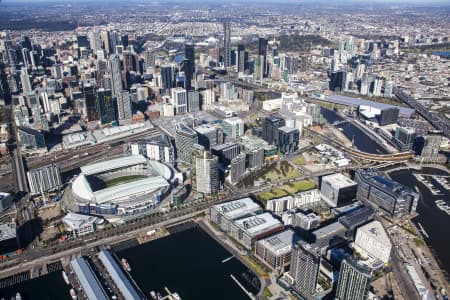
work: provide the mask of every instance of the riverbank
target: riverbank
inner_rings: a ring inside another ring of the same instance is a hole
[[[413,219],[413,223],[417,226],[417,232],[420,232],[426,245],[420,247],[424,254],[425,258],[421,258],[427,265],[431,267],[431,271],[435,277],[437,277],[443,286],[449,287],[450,273],[450,258],[447,253],[450,253],[450,244],[447,239],[450,234],[450,216],[436,207],[435,201],[443,198],[450,203],[450,191],[441,189],[442,195],[434,195],[427,185],[420,182],[415,176],[415,174],[425,174],[425,176],[439,175],[450,176],[450,172],[446,170],[426,167],[412,166],[406,166],[403,168],[397,168],[387,171],[391,178],[405,185],[418,190],[421,194],[421,198],[418,204],[417,210],[418,216]]]

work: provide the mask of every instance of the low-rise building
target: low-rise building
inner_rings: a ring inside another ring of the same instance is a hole
[[[395,218],[404,216],[416,211],[419,198],[419,194],[410,188],[403,185],[384,176],[379,172],[374,169],[359,169],[355,175],[355,181],[358,182],[357,199],[363,201],[368,201],[371,205]]]
[[[99,225],[103,225],[104,220],[93,216],[74,213],[69,212],[62,220],[66,227],[66,231],[72,232],[74,237],[78,237],[95,232],[95,231]]]
[[[210,208],[211,221],[220,227],[224,232],[229,232],[231,224],[234,220],[251,216],[259,214],[263,211],[261,207],[251,199],[249,197],[240,199],[220,204],[214,206]]]
[[[322,197],[325,202],[332,207],[341,206],[339,205],[345,204],[351,201],[356,197],[357,187],[357,183],[340,173],[336,173],[322,177],[321,184],[321,190]]]
[[[276,219],[269,213],[264,213],[262,214],[241,219],[235,221],[231,224],[230,229],[229,235],[244,246],[246,249],[251,249],[256,241],[260,239],[280,231],[284,229],[284,225],[280,221]]]
[[[0,192],[0,213],[9,208],[13,205],[13,197],[8,193]]]
[[[279,272],[286,271],[286,267],[290,264],[292,248],[294,244],[300,239],[293,230],[289,229],[276,234],[260,240],[256,242],[255,247],[255,254],[266,264],[271,268]]]
[[[376,258],[380,260],[384,263],[387,263],[389,261],[392,245],[389,238],[384,229],[382,225],[379,221],[374,221],[358,228],[356,233],[355,246],[360,249],[367,254]]]
[[[311,230],[316,228],[320,226],[320,216],[316,214],[313,212],[308,213],[296,212],[294,216],[293,225],[300,228],[304,230]]]
[[[9,222],[11,223],[6,223],[0,224],[0,255],[4,255],[15,251],[20,248],[19,247],[19,242],[17,236],[17,230],[15,222]]]

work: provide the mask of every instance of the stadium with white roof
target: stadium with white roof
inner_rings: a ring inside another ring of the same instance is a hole
[[[172,185],[176,185],[179,178],[178,174],[169,166],[157,161],[149,160],[140,155],[132,155],[99,162],[81,167],[81,173],[72,183],[72,194],[76,202],[77,206],[79,212],[90,214],[111,215],[132,215],[146,210],[153,209],[164,198],[169,194]]]

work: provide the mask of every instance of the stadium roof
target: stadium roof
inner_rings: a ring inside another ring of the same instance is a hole
[[[146,163],[148,161],[141,155],[135,155],[131,156],[128,156],[100,162],[88,165],[81,167],[81,173],[86,176],[105,172],[117,169],[124,168],[140,164]]]
[[[381,110],[382,109],[392,108],[395,107],[399,109],[399,115],[409,117],[416,111],[414,109],[403,107],[377,102],[366,100],[359,98],[350,97],[339,95],[331,95],[324,99],[320,99],[320,100],[344,105],[349,106],[353,106],[358,107],[356,106],[364,105],[376,108]]]
[[[145,194],[148,194],[157,190],[164,187],[168,187],[169,183],[161,176],[156,176],[134,181],[124,184],[113,186],[93,193],[95,198],[95,201],[100,204],[102,203],[117,202],[127,200],[131,197],[135,198]]]

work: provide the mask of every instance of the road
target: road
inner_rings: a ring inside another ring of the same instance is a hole
[[[305,128],[304,130],[315,136],[319,137],[320,139],[329,144],[350,155],[358,158],[376,162],[385,162],[402,161],[406,161],[414,157],[414,154],[411,152],[405,152],[390,154],[375,154],[364,152],[351,148],[345,146],[335,140],[324,135],[318,132],[311,129]]]
[[[402,89],[398,88],[394,88],[393,91],[395,95],[409,106],[415,109],[417,112],[437,129],[443,132],[444,136],[450,139],[450,123],[446,120],[445,120],[440,117],[435,113],[431,112],[424,106],[422,104],[412,97],[407,95]]]
[[[130,220],[125,224],[116,227],[103,229],[78,239],[70,240],[64,242],[56,241],[43,248],[38,247],[27,249],[19,256],[0,263],[0,277],[4,277],[5,272],[10,273],[7,269],[19,265],[23,262],[36,262],[45,259],[49,262],[67,255],[82,248],[90,248],[101,245],[106,245],[129,239],[136,233],[149,230],[169,224],[177,223],[181,220],[185,220],[193,217],[198,214],[207,210],[211,205],[232,200],[235,198],[225,197],[227,198],[207,201],[198,201],[194,203],[188,203],[174,208],[167,212],[156,212],[136,219]]]

